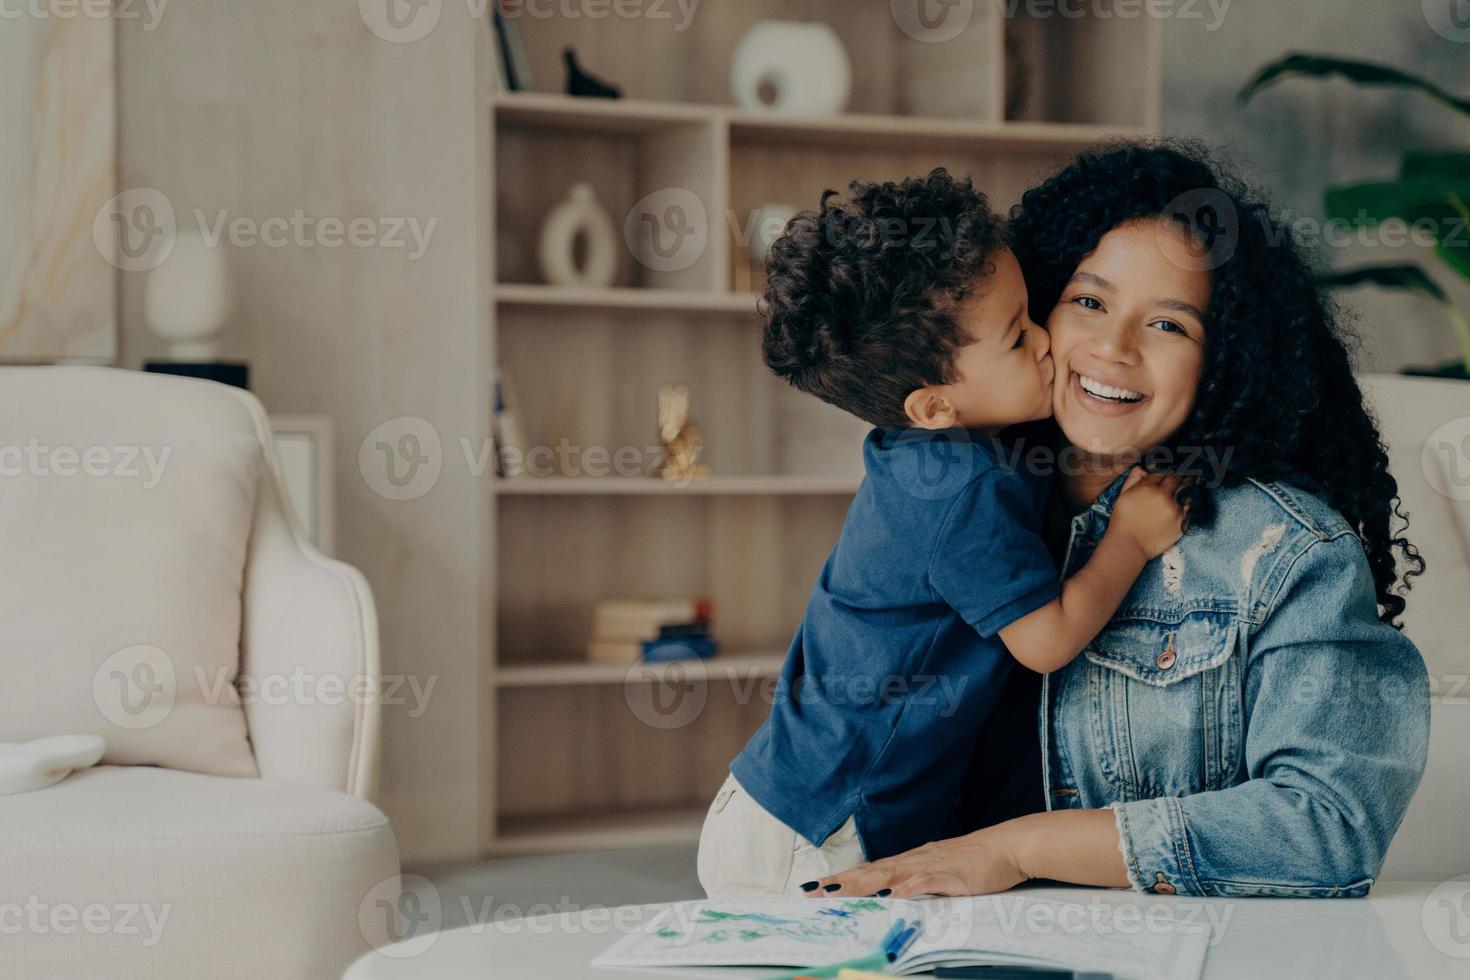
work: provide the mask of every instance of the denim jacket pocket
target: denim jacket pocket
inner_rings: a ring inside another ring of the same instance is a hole
[[[1234,614],[1212,610],[1178,613],[1124,609],[1085,650],[1092,733],[1102,775],[1121,790],[1125,800],[1189,794],[1227,786],[1240,762],[1242,715],[1238,624]]]
[[[1213,612],[1178,614],[1151,611],[1145,615],[1120,611],[1105,630],[1086,647],[1085,656],[1094,664],[1121,672],[1136,681],[1153,686],[1168,686],[1220,665],[1231,655],[1234,645],[1235,617],[1229,614]]]

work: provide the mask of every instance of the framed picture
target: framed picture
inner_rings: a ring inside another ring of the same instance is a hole
[[[0,362],[45,363],[60,361],[113,363],[117,355],[117,232],[107,212],[121,196],[116,193],[116,88],[114,22],[111,17],[4,17],[0,38],[0,169],[0,327]]]
[[[275,447],[289,502],[302,527],[318,549],[329,556],[335,554],[335,522],[333,468],[334,425],[331,418],[324,416],[272,416],[270,420],[274,436]]]

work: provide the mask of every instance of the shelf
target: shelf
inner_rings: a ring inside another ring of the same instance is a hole
[[[636,312],[651,311],[753,315],[757,312],[755,294],[725,293],[709,291],[641,288],[578,289],[536,284],[503,283],[496,286],[493,293],[496,303],[503,307],[535,308],[552,310],[595,309]]]
[[[490,852],[495,855],[510,855],[598,849],[608,849],[691,844],[697,842],[707,810],[705,806],[685,809],[587,815],[530,817],[502,817]]]
[[[1143,136],[1147,131],[1135,126],[1028,122],[990,122],[974,120],[851,114],[812,118],[781,116],[741,110],[728,113],[732,139],[760,143],[779,143],[783,145],[868,146],[891,150],[894,141],[901,141],[905,149],[926,148],[1011,148],[1045,150],[1079,150],[1114,136]]]
[[[685,672],[685,679],[702,670],[707,681],[736,680],[778,676],[784,660],[784,654],[773,652],[747,652],[713,657],[707,660],[677,662],[673,664],[648,664],[622,665],[585,662],[573,662],[503,666],[493,674],[496,687],[546,687],[551,686],[621,684],[628,680],[633,667],[643,668],[630,676],[639,681],[656,679],[673,668]]]
[[[682,483],[647,476],[615,477],[545,477],[501,478],[495,481],[496,494],[508,496],[562,496],[585,495],[617,496],[638,495],[748,496],[846,496],[855,492],[859,484],[857,478],[810,476],[740,476],[718,477]]]
[[[498,93],[490,99],[496,125],[510,125],[526,129],[548,129],[625,136],[664,132],[681,126],[707,124],[721,115],[719,107],[693,104],[630,99],[585,98],[545,93]]]
[[[906,147],[1009,147],[1048,150],[1079,149],[1113,136],[1136,137],[1152,134],[1151,128],[1129,125],[999,121],[930,117],[909,117],[856,113],[811,117],[780,115],[727,106],[659,102],[633,99],[603,100],[534,93],[499,94],[491,101],[498,122],[524,128],[629,135],[663,132],[682,125],[727,124],[733,139],[770,143],[891,148],[893,141],[901,139]]]

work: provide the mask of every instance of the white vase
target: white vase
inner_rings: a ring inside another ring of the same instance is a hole
[[[538,256],[542,275],[549,284],[580,288],[603,288],[613,284],[617,264],[616,233],[611,219],[596,199],[592,185],[579,182],[571,187],[567,197],[550,212],[542,226],[538,246]],[[585,258],[581,266],[577,264],[575,249],[579,235],[585,244]]]
[[[169,359],[181,361],[208,361],[218,357],[218,342],[214,335],[227,321],[232,305],[232,287],[229,269],[222,245],[209,246],[197,230],[181,229],[176,234],[172,250],[162,264],[149,272],[144,289],[143,303],[145,320],[153,333],[170,344]]]
[[[847,51],[835,31],[825,23],[768,20],[758,23],[748,30],[738,43],[732,55],[731,82],[735,101],[744,108],[794,115],[830,115],[844,111],[851,93],[851,66]]]

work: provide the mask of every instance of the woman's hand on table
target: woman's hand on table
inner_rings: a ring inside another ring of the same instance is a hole
[[[959,837],[928,844],[892,857],[859,865],[845,872],[818,879],[807,892],[810,897],[852,897],[869,896],[907,898],[925,895],[962,896],[1002,892],[1032,878],[1111,888],[1130,887],[1113,811],[1105,809],[1068,809],[1026,815]]]
[[[818,879],[808,890],[809,898],[869,896],[908,898],[925,895],[958,896],[986,894],[1005,891],[1026,880],[1007,844],[1007,836],[991,828],[960,837],[926,844],[898,855],[859,865],[843,873]]]

